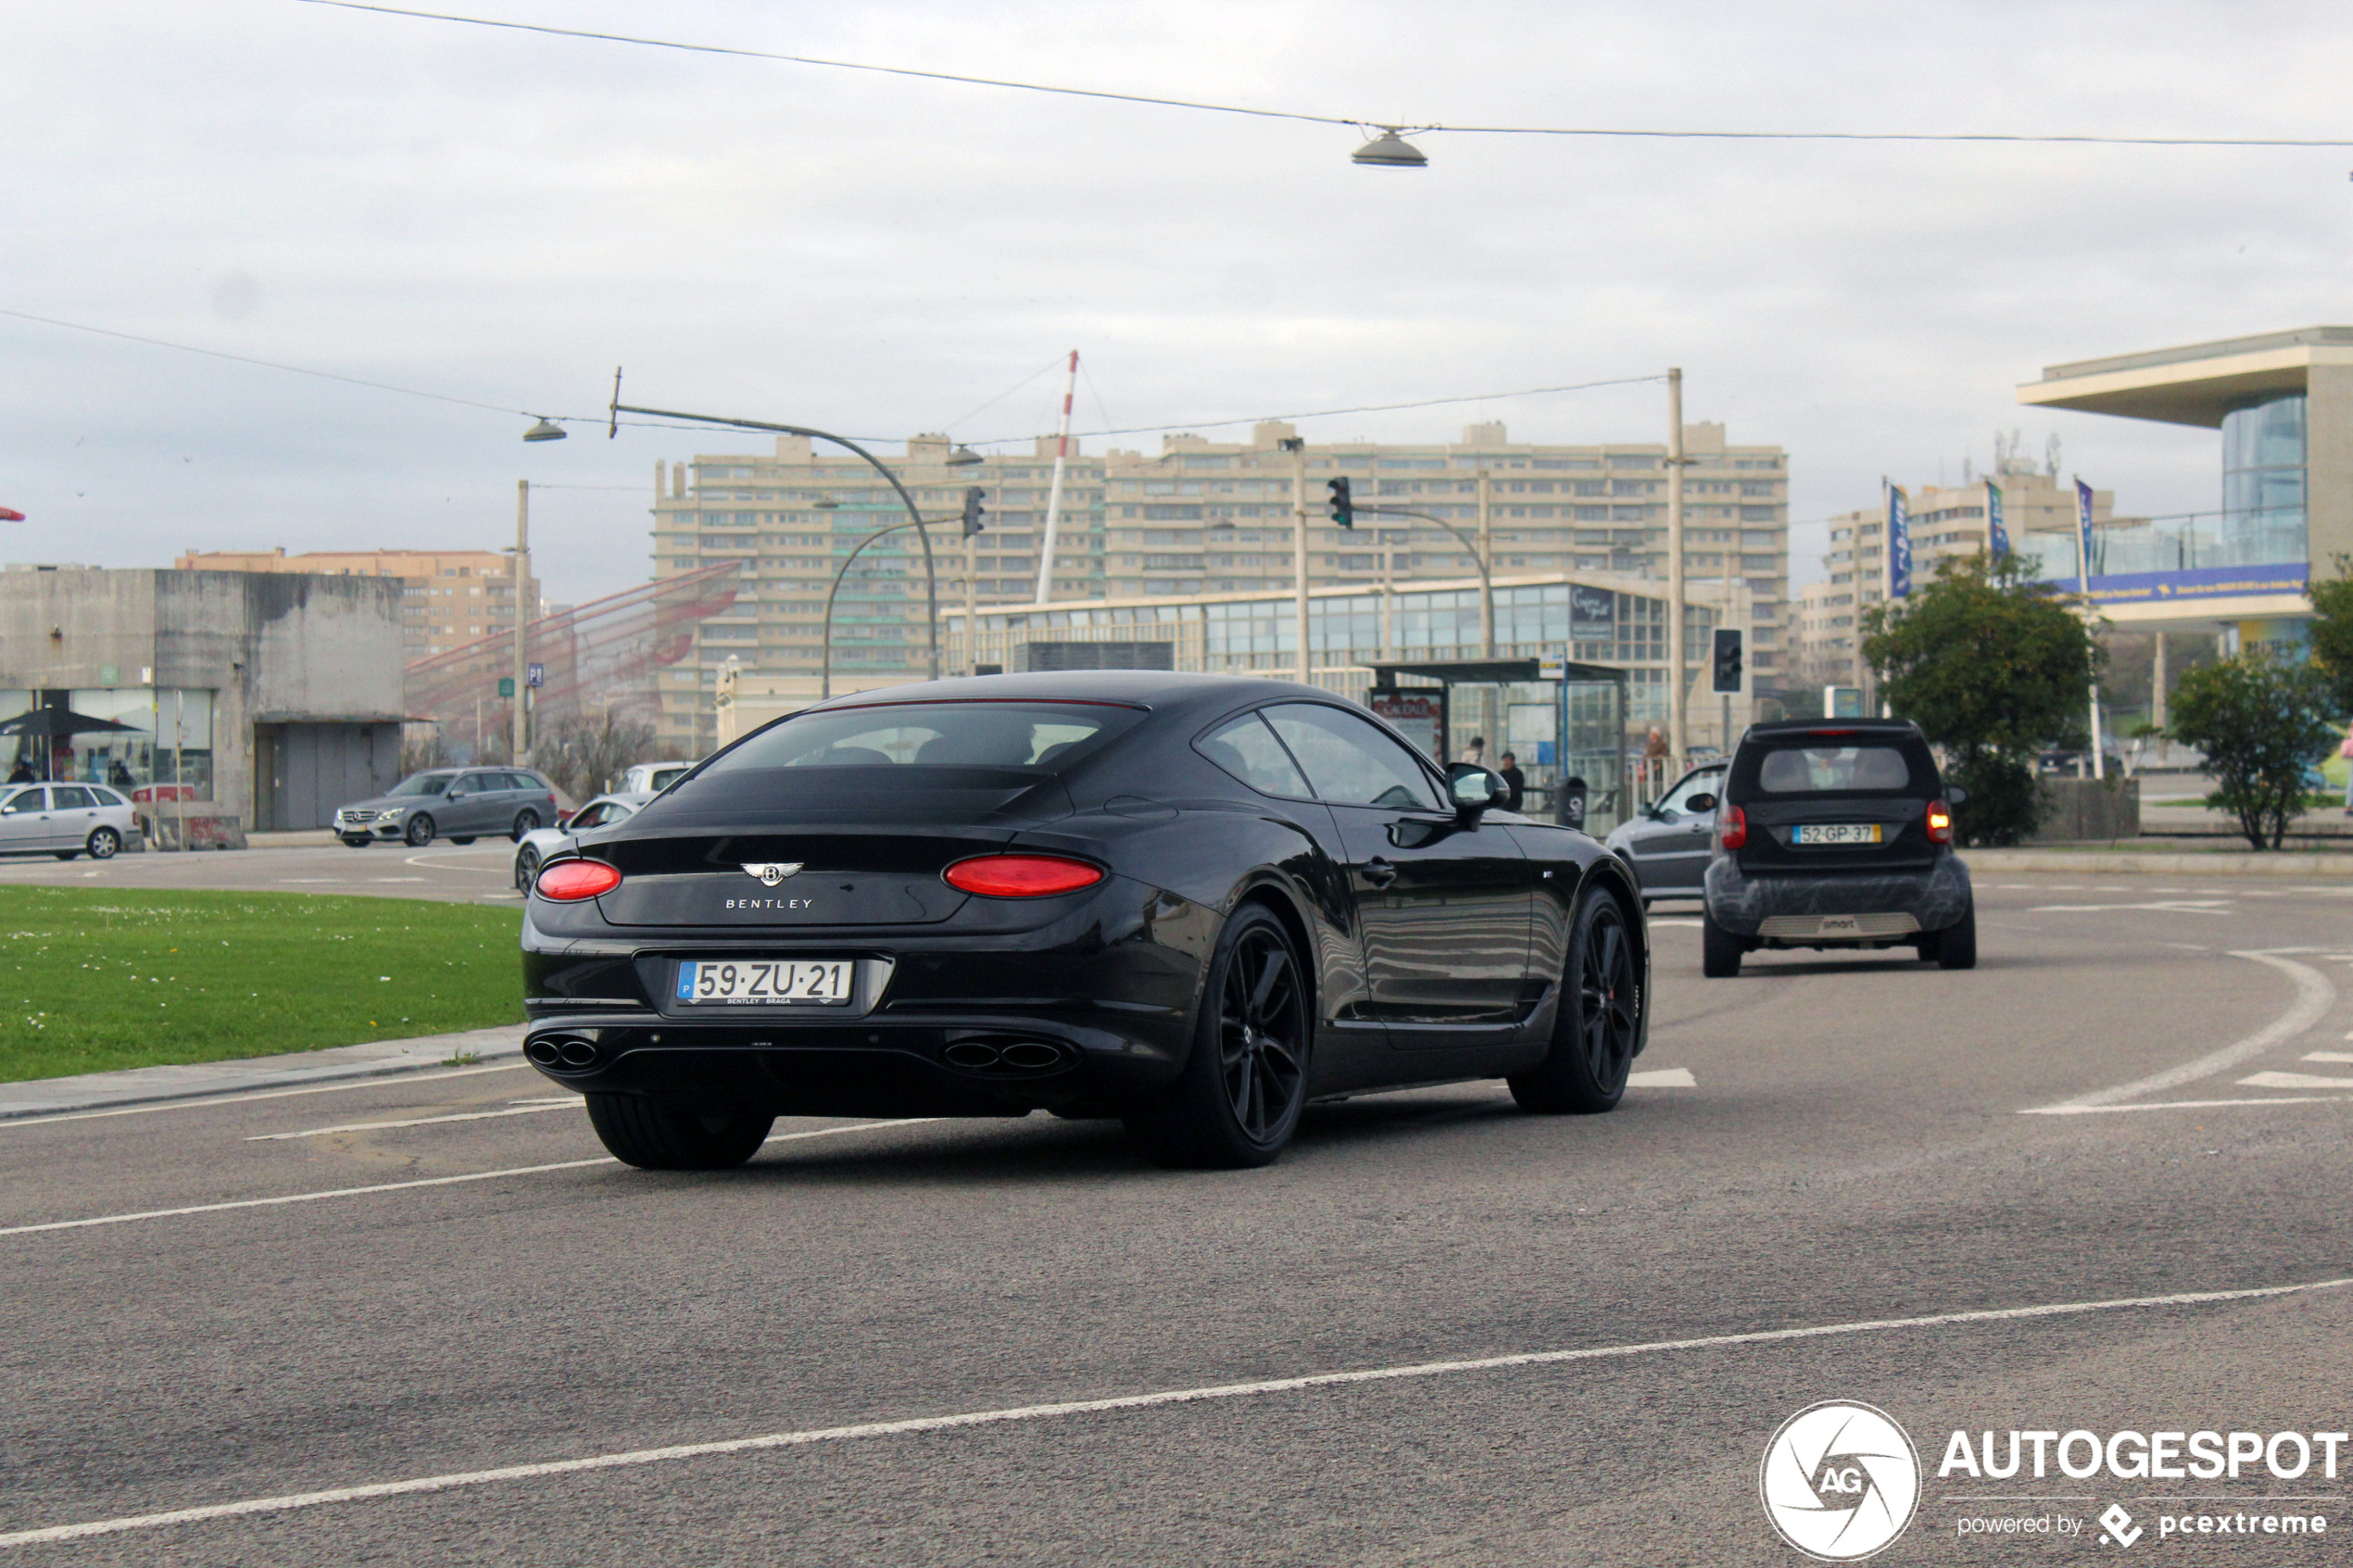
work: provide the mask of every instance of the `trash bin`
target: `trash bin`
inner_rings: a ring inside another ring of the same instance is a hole
[[[1571,776],[1562,780],[1554,791],[1555,819],[1560,825],[1583,830],[1586,818],[1587,783],[1582,776]]]

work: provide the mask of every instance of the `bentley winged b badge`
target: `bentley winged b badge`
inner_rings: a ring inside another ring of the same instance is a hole
[[[799,872],[804,865],[800,862],[769,862],[765,863],[741,863],[741,870],[772,887]]]

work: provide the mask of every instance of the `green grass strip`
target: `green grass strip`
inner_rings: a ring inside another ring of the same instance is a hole
[[[195,1063],[472,1029],[522,1022],[518,910],[417,900],[265,893],[75,889],[0,885],[0,1082],[35,1079],[131,1067]]]

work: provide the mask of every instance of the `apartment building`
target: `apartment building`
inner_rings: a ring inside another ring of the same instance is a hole
[[[1991,551],[1988,490],[1999,489],[2005,533],[2013,548],[2071,562],[2078,505],[2072,482],[2063,483],[2053,471],[2005,458],[1992,476],[1967,479],[1959,485],[1925,484],[1906,489],[1914,587],[1932,582],[1941,559]],[[1830,546],[1822,558],[1825,580],[1801,588],[1793,618],[1791,663],[1796,689],[1815,691],[1824,684],[1869,684],[1857,641],[1863,616],[1887,599],[1886,508],[1883,497],[1878,506],[1840,514],[1830,519]],[[2095,529],[2120,530],[2142,527],[2146,520],[2113,517],[2113,491],[2093,491]]]
[[[1311,589],[1458,579],[1477,569],[1474,556],[1446,530],[1422,521],[1366,518],[1352,531],[1327,521],[1327,481],[1347,475],[1358,503],[1398,506],[1446,520],[1487,553],[1496,577],[1582,572],[1665,581],[1667,451],[1663,442],[1564,445],[1512,443],[1502,423],[1473,424],[1453,444],[1313,443],[1290,452],[1292,426],[1265,421],[1241,442],[1170,434],[1155,457],[1126,449],[1072,456],[1066,466],[1052,576],[1054,602],[1290,591],[1293,583],[1295,490],[1306,502]],[[742,563],[736,605],[699,625],[694,659],[663,676],[664,735],[690,747],[710,742],[718,671],[732,655],[739,671],[767,675],[813,675],[826,663],[843,679],[920,676],[930,667],[923,546],[910,529],[873,539],[840,583],[826,646],[824,600],[853,548],[906,519],[903,503],[877,473],[849,454],[812,449],[808,438],[779,437],[771,455],[709,455],[657,467],[653,526],[656,578],[733,559]],[[955,465],[948,437],[920,435],[888,459],[926,519],[942,618],[975,606],[1029,603],[1035,598],[1055,443]],[[1778,446],[1728,445],[1721,424],[1686,426],[1685,569],[1693,582],[1730,585],[1754,608],[1751,667],[1762,687],[1780,684],[1787,614],[1787,458]],[[967,547],[956,521],[968,485],[986,491],[986,528]]]
[[[515,617],[512,555],[496,550],[424,551],[421,550],[329,551],[289,555],[283,546],[268,551],[189,551],[174,562],[180,570],[289,572],[318,575],[390,577],[402,580],[403,661],[409,662],[436,655],[511,627]],[[525,604],[535,618],[542,610],[538,581],[528,576],[524,583]]]

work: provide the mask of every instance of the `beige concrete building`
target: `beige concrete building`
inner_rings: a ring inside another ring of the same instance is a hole
[[[290,572],[314,575],[390,577],[402,580],[403,661],[411,663],[512,627],[514,617],[512,555],[499,551],[443,551],[393,550],[310,552],[289,556],[283,546],[268,551],[189,551],[174,562],[180,570]],[[525,578],[525,601],[535,618],[543,611],[536,578]]]
[[[1405,507],[1442,518],[1482,544],[1496,577],[1667,579],[1665,444],[1512,444],[1503,424],[1470,425],[1457,443],[1312,443],[1297,455],[1281,448],[1292,427],[1264,422],[1240,442],[1170,434],[1156,457],[1122,449],[1069,459],[1056,538],[1054,603],[1260,595],[1292,588],[1295,480],[1305,495],[1310,588],[1362,588],[1465,578],[1477,562],[1451,534],[1426,522],[1367,518],[1353,531],[1327,521],[1327,481],[1347,475],[1358,503]],[[657,578],[730,558],[745,563],[736,606],[699,628],[694,666],[663,676],[664,736],[693,748],[711,744],[718,671],[731,656],[746,677],[814,675],[826,661],[823,615],[835,573],[858,542],[905,519],[899,497],[862,461],[783,436],[772,454],[703,457],[658,468],[653,533]],[[928,519],[942,619],[961,619],[968,589],[976,606],[1027,604],[1035,599],[1054,443],[958,468],[946,436],[917,436],[892,464]],[[1755,616],[1749,665],[1762,688],[1783,682],[1787,608],[1787,457],[1778,446],[1729,445],[1722,425],[1686,426],[1686,565],[1694,596],[1729,587]],[[834,612],[831,664],[837,681],[918,676],[929,668],[923,555],[910,530],[877,540],[843,581]],[[987,527],[967,550],[956,520],[966,486],[986,490]]]
[[[1988,488],[1998,489],[2006,533],[2013,548],[2037,553],[2048,562],[2065,553],[2067,572],[2071,573],[2077,503],[2072,483],[2019,461],[2004,460],[1991,477],[1968,479],[1958,486],[1925,484],[1906,489],[1915,589],[1933,580],[1939,560],[1990,551]],[[1840,514],[1830,519],[1830,547],[1823,557],[1824,581],[1803,589],[1793,620],[1792,665],[1804,675],[1792,685],[1816,694],[1823,684],[1869,684],[1856,639],[1862,617],[1887,597],[1886,504]],[[2102,531],[2144,527],[2147,520],[2113,517],[2113,491],[2094,490],[2094,527]]]

